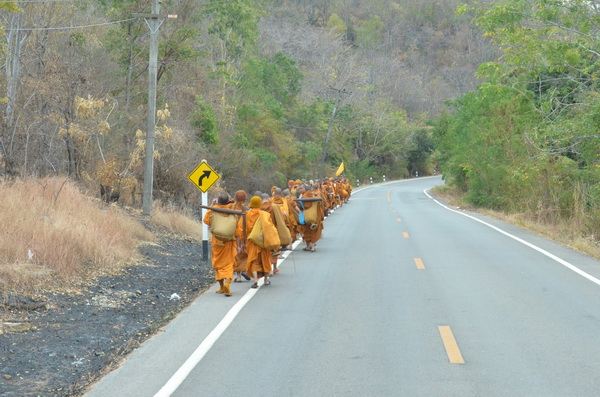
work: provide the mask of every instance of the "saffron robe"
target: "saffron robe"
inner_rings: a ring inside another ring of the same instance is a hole
[[[289,226],[290,232],[292,236],[292,242],[297,241],[297,236],[300,230],[298,223],[298,216],[299,210],[297,204],[292,196],[288,196],[283,199],[287,201],[288,209],[288,216]]]
[[[258,246],[251,241],[247,239],[246,244],[248,254],[246,271],[249,275],[255,272],[266,274],[268,274],[272,271],[271,256],[271,251]],[[259,218],[261,212],[263,211],[259,209],[250,209],[246,215],[246,223],[247,235],[250,235],[254,226]],[[241,230],[242,224],[238,223],[238,230]],[[263,219],[270,219],[270,217],[263,217]]]
[[[246,242],[247,234],[245,237],[243,234],[243,229],[239,229],[239,235],[237,238],[237,247],[238,251],[235,257],[234,266],[234,272],[242,273],[246,271],[247,263],[246,257],[247,258]],[[243,202],[236,202],[232,205],[232,209],[245,212],[249,210],[248,209]]]
[[[237,240],[225,241],[220,240],[213,235],[211,238],[211,254],[212,266],[215,271],[215,278],[217,281],[227,279],[233,279],[234,263],[237,253]],[[213,211],[208,210],[204,217],[204,223],[210,227],[212,221]],[[213,207],[227,209],[231,209],[231,205],[218,205],[218,204]],[[238,232],[236,229],[236,237],[239,237]],[[231,217],[236,215],[227,215]]]
[[[301,231],[303,239],[306,243],[316,243],[321,237],[324,226],[323,223],[324,216],[324,212],[322,202],[303,202],[305,209],[309,208],[313,205],[318,205],[318,220],[317,226],[314,230],[308,225],[301,225]],[[302,198],[320,198],[320,194],[315,191],[306,191],[302,196]]]

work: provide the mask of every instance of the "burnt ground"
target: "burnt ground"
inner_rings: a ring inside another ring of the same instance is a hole
[[[82,394],[88,385],[116,366],[129,353],[171,319],[211,284],[214,280],[211,267],[200,259],[201,247],[199,243],[168,235],[163,235],[158,245],[142,245],[140,250],[144,257],[143,263],[129,268],[120,275],[100,278],[80,295],[49,293],[42,297],[32,298],[10,296],[0,308],[0,386],[0,396],[70,396]],[[170,298],[175,292],[180,298]]]

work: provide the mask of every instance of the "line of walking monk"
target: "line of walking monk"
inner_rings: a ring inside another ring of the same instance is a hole
[[[304,251],[315,252],[317,243],[320,239],[324,228],[324,218],[349,200],[353,188],[345,177],[339,177],[316,182],[305,182],[298,180],[290,180],[286,190],[273,186],[270,194],[255,192],[248,202],[248,193],[240,190],[231,198],[226,192],[220,193],[202,220],[209,226],[211,234],[211,257],[216,279],[220,285],[217,293],[231,296],[231,282],[242,282],[242,278],[253,282],[251,288],[258,288],[259,279],[264,278],[264,285],[271,285],[271,276],[278,273],[277,261],[282,251],[291,249],[299,234],[305,243]]]

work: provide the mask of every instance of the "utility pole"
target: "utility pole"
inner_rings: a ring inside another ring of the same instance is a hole
[[[342,89],[338,89],[330,86],[329,89],[331,91],[336,95],[336,98],[328,124],[328,128],[323,146],[323,149],[321,159],[321,165],[324,165],[327,160],[328,156],[328,148],[330,139],[332,134],[333,126],[338,109],[342,102],[345,97],[351,95],[352,93],[343,88]]]
[[[159,0],[152,0],[152,9],[151,15],[146,16],[145,20],[150,32],[149,64],[148,71],[148,103],[147,126],[144,168],[144,176],[142,206],[144,215],[150,215],[152,211],[153,197],[153,165],[155,130],[157,79],[158,47],[158,33],[163,21],[159,14],[160,10],[160,5]]]

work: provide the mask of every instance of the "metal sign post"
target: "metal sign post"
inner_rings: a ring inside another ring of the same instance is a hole
[[[200,214],[202,225],[202,259],[208,262],[209,258],[209,246],[208,237],[209,233],[208,230],[208,226],[203,222],[204,214],[204,210],[201,206],[200,210]],[[204,207],[208,206],[208,193],[201,193],[201,203]]]
[[[208,164],[206,160],[202,160],[188,176],[188,180],[201,191],[200,221],[202,224],[202,259],[208,261],[209,259],[209,246],[208,237],[209,233],[208,229],[208,225],[204,224],[203,220],[204,216],[204,212],[203,207],[208,207],[208,195],[207,191],[220,179],[220,175]]]

